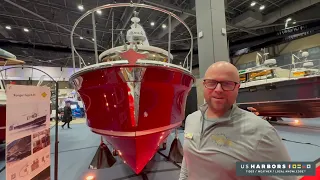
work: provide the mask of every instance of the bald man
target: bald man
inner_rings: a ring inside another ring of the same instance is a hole
[[[199,110],[189,115],[186,119],[184,139],[184,155],[179,180],[233,180],[237,179],[254,180],[262,179],[265,180],[286,180],[297,179],[294,177],[274,177],[236,176],[236,162],[240,161],[251,162],[290,161],[290,157],[275,128],[266,121],[260,118],[253,113],[238,108],[235,103],[240,85],[240,81],[237,68],[230,63],[221,61],[210,66],[206,72],[203,83],[204,87],[203,93],[206,103],[199,108]]]

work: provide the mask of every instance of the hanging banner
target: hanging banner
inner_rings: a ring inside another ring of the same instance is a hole
[[[240,55],[248,53],[259,50],[263,48],[270,47],[276,45],[282,44],[288,42],[298,39],[313,35],[319,33],[320,33],[320,21],[316,21],[310,23],[292,27],[286,28],[279,31],[277,31],[265,34],[250,38],[248,38],[232,42],[231,40],[230,45],[230,49],[229,47],[230,55],[231,57]]]
[[[6,180],[18,180],[22,179],[27,180],[50,180],[50,94],[50,88],[46,87],[36,86],[12,85],[8,85],[6,89],[7,102],[6,103]]]

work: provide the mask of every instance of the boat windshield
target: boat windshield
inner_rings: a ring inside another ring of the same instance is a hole
[[[265,79],[274,78],[273,74],[273,70],[269,69],[270,70],[262,70],[249,73],[249,75],[250,81],[261,80]]]
[[[245,83],[247,80],[246,75],[248,74],[241,74],[240,77],[240,81],[241,83]]]
[[[250,72],[244,73],[245,74],[240,74],[240,79],[241,83],[243,83],[253,81],[268,79],[275,78],[275,74],[273,69],[261,69],[263,70],[258,70]]]
[[[136,51],[139,53],[144,54],[148,57],[144,58],[146,59],[155,61],[168,62],[168,57],[166,55],[153,51],[149,50],[145,50],[141,48]],[[106,55],[102,58],[102,62],[118,61],[123,59],[118,52],[117,52]],[[123,49],[124,51],[124,48]]]

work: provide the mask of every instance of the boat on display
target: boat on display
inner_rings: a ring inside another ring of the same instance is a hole
[[[239,71],[241,84],[237,101],[238,106],[244,109],[253,108],[257,110],[261,116],[276,118],[282,117],[295,118],[311,118],[320,117],[320,66],[320,60],[307,60],[308,52],[300,52],[302,59],[293,54],[292,57],[292,64],[286,65],[287,66],[276,67],[276,59],[267,59],[265,54],[264,58],[258,53],[256,60],[256,66],[254,67]],[[295,62],[296,59],[302,62]]]
[[[23,129],[32,128],[40,126],[45,125],[44,123],[46,122],[47,117],[46,115],[40,116],[39,117],[38,113],[32,113],[31,115],[27,115],[24,120],[26,121],[22,123],[19,123],[10,125],[9,130],[10,131]]]
[[[5,142],[6,132],[6,97],[5,90],[4,73],[2,72],[0,72],[0,142],[1,144],[4,140]],[[25,63],[24,61],[18,60],[17,61],[16,56],[2,49],[0,49],[0,67],[7,66],[20,65]],[[1,67],[0,69],[1,71]]]
[[[139,174],[165,141],[171,132],[181,125],[185,117],[185,107],[188,94],[191,89],[195,79],[191,72],[192,63],[187,67],[172,64],[173,57],[170,53],[170,44],[168,51],[150,45],[144,29],[139,23],[138,13],[131,18],[132,23],[131,28],[127,31],[125,43],[123,45],[109,49],[103,52],[98,56],[96,49],[96,64],[84,67],[73,74],[70,78],[70,82],[78,93],[84,104],[87,120],[87,124],[92,132],[99,134],[115,149],[117,153],[123,160],[135,173]],[[125,3],[118,3],[101,6],[89,11],[78,20],[73,28],[71,35],[73,38],[73,32],[77,25],[83,18],[99,9],[122,7],[135,7],[146,8],[162,12],[168,14],[170,23],[172,16],[186,27],[192,38],[192,33],[188,27],[179,17],[172,13],[163,9],[145,4]],[[192,59],[192,41],[191,48],[184,62]],[[76,51],[71,40],[73,51],[73,62]],[[94,41],[95,47],[97,47],[96,41]]]
[[[292,76],[295,77],[306,77],[314,75],[319,75],[320,73],[320,63],[319,65],[320,60],[318,61],[311,61],[307,59],[309,55],[309,53],[305,51],[299,51],[299,53],[301,57],[299,57],[294,54],[293,53],[291,58],[292,60],[292,65],[293,67],[291,71],[292,71]],[[315,67],[314,63],[318,64]],[[298,61],[298,62],[296,61],[297,59]]]
[[[77,96],[77,92],[74,90],[69,91],[71,92],[64,92],[60,94],[60,91],[59,94],[58,98],[59,104],[59,114],[60,114],[62,118],[64,113],[63,110],[64,106],[65,107],[66,102],[68,102],[71,104],[72,116],[76,118],[82,118],[85,116],[83,103],[81,99]],[[52,116],[54,117],[55,116],[55,112],[52,112]]]

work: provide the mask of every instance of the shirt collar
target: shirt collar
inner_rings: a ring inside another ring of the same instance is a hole
[[[233,104],[230,110],[226,112],[223,116],[219,118],[219,121],[226,121],[231,120],[233,116],[238,110],[238,106],[235,104]],[[206,112],[208,108],[208,104],[206,103],[204,104],[200,106],[199,105],[199,110],[200,110],[204,118],[205,116],[205,112]]]

